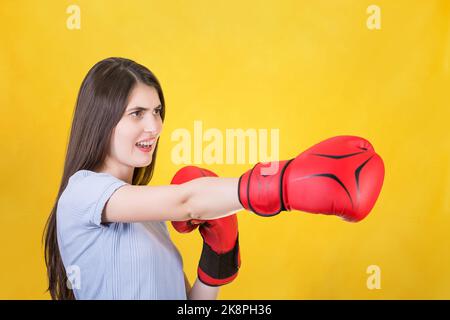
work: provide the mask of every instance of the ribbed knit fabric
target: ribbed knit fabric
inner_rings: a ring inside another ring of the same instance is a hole
[[[108,174],[84,170],[80,170],[71,177],[58,202],[57,211],[57,235],[61,256],[72,288],[77,299],[186,299],[182,259],[177,249],[171,240],[165,221],[151,221],[139,223],[119,223],[101,224],[101,214],[106,203],[113,193],[127,183]]]

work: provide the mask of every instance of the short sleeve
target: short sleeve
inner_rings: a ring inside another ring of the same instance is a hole
[[[83,221],[89,225],[102,226],[101,223],[102,213],[106,203],[116,190],[127,183],[111,175],[104,173],[99,173],[83,170],[79,171],[70,178],[68,186],[64,192],[62,200],[65,202],[65,207],[69,209],[75,215],[80,217]]]

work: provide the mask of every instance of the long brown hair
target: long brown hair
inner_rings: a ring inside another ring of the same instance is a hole
[[[151,86],[157,90],[162,107],[160,114],[163,121],[165,114],[165,103],[162,89],[159,82],[153,73],[145,67],[131,60],[123,58],[111,57],[96,63],[89,71],[82,83],[79,91],[74,112],[69,141],[66,154],[62,178],[57,196],[44,230],[45,246],[45,260],[49,282],[48,289],[52,299],[75,300],[73,292],[67,285],[68,278],[61,257],[57,241],[56,218],[57,203],[71,176],[79,170],[92,170],[105,160],[113,130],[124,114],[129,95],[134,86],[139,82]],[[134,169],[132,181],[133,185],[147,185],[152,177],[154,169],[158,146],[156,145],[151,164],[146,167]]]

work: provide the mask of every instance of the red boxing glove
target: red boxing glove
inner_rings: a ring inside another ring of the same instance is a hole
[[[190,232],[196,228],[200,223],[199,230],[203,240],[203,248],[198,267],[198,277],[200,281],[209,286],[219,286],[227,284],[234,280],[237,276],[241,262],[238,238],[238,225],[236,213],[219,219],[207,220],[172,221],[173,226],[178,232],[185,233]],[[211,171],[194,166],[188,166],[179,170],[172,179],[171,184],[181,184],[200,177],[212,176],[217,177],[217,175]]]
[[[384,165],[380,156],[376,154],[372,145],[365,139],[354,136],[337,136],[321,142],[311,147],[296,157],[290,160],[259,163],[240,177],[238,195],[243,208],[263,216],[274,216],[282,211],[299,210],[314,213],[337,215],[348,221],[356,222],[365,218],[373,207],[381,190],[384,178]]]

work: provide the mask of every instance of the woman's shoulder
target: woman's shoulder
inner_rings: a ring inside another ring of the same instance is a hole
[[[98,178],[100,177],[113,179],[118,180],[117,178],[107,173],[97,172],[89,170],[83,169],[75,172],[69,179],[69,185],[72,181],[72,183],[77,182],[86,178],[90,177],[94,178]]]
[[[81,221],[83,225],[93,225],[100,226],[102,213],[105,204],[116,189],[127,183],[107,173],[99,173],[88,170],[79,170],[70,177],[66,187],[62,193],[58,201],[57,211],[59,222],[63,225],[73,225],[73,222]]]
[[[100,173],[89,170],[79,170],[72,175],[69,179],[66,187],[62,193],[59,202],[66,202],[75,203],[95,201],[99,197],[107,190],[112,187],[125,184],[125,182],[107,173]]]
[[[89,170],[83,169],[84,170],[79,170],[74,173],[69,179],[68,182],[68,186],[70,185],[84,183],[94,183],[98,181],[105,182],[124,182],[116,177],[110,174],[101,172],[97,172]]]

